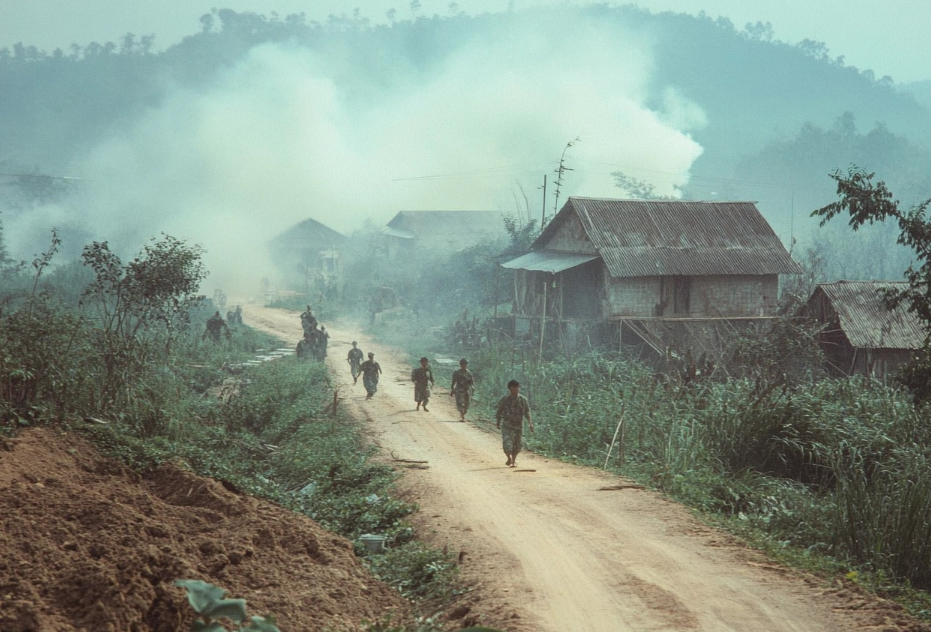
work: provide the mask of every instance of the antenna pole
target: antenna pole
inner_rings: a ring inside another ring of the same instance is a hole
[[[540,229],[542,230],[544,226],[545,222],[546,198],[547,179],[547,175],[544,173],[543,182],[543,199],[541,219],[541,224]]]

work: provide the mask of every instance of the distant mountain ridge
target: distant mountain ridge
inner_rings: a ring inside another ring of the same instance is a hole
[[[775,141],[793,138],[806,123],[828,128],[847,111],[863,126],[878,122],[917,147],[931,148],[931,88],[918,84],[908,91],[898,90],[888,78],[877,80],[871,72],[843,65],[843,60],[830,57],[824,44],[807,41],[794,46],[773,39],[770,27],[760,24],[740,30],[726,19],[671,13],[653,13],[633,6],[615,7],[598,5],[582,8],[537,8],[521,12],[424,18],[375,27],[362,18],[333,18],[323,25],[295,16],[280,19],[222,9],[202,18],[203,29],[161,53],[151,53],[151,39],[127,36],[120,42],[46,54],[24,45],[0,53],[0,163],[54,174],[108,134],[133,121],[148,108],[158,106],[176,86],[197,90],[211,85],[222,69],[232,66],[255,46],[275,41],[312,49],[333,67],[335,80],[351,99],[377,99],[437,71],[452,54],[490,34],[508,33],[514,26],[531,19],[584,20],[623,38],[632,32],[646,35],[652,43],[652,83],[647,101],[659,107],[669,86],[705,111],[708,125],[690,132],[705,150],[692,171],[697,176],[729,178],[740,161]],[[714,197],[720,185],[696,177],[688,192],[692,197]]]

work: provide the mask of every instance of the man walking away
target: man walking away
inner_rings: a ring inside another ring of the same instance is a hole
[[[420,360],[420,366],[414,369],[411,375],[411,379],[414,383],[414,398],[417,403],[417,411],[422,405],[425,412],[429,412],[427,406],[430,396],[430,386],[434,384],[434,378],[431,370],[428,364],[428,358],[422,357]]]
[[[231,337],[231,333],[226,323],[221,316],[219,311],[216,311],[214,315],[207,320],[205,330],[202,339],[208,337],[215,342],[220,342],[221,335],[225,336],[228,341]]]
[[[378,363],[374,361],[374,352],[368,352],[368,360],[362,363],[359,368],[362,373],[364,386],[367,392],[367,400],[371,399],[377,390],[377,386],[379,379],[379,375],[382,371]]]
[[[460,369],[453,372],[452,379],[452,383],[450,389],[450,395],[455,397],[456,405],[460,415],[460,421],[465,422],[474,389],[474,379],[471,373],[468,369],[468,361],[464,358],[460,360]]]
[[[523,418],[527,419],[530,431],[534,431],[528,399],[519,393],[520,385],[517,380],[511,380],[508,384],[509,393],[499,401],[496,414],[496,427],[501,429],[502,435],[503,449],[507,457],[506,465],[510,467],[516,467],[516,458],[522,447]]]
[[[357,341],[352,341],[352,346],[347,355],[347,362],[350,366],[354,384],[356,384],[360,373],[360,366],[363,356],[362,350],[357,347]]]

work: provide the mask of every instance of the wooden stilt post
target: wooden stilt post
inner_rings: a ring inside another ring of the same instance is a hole
[[[547,292],[548,280],[546,277],[546,273],[543,273],[544,283],[544,288],[542,305],[541,328],[538,361],[542,360],[542,354],[544,342],[544,336],[546,320],[546,314]]]

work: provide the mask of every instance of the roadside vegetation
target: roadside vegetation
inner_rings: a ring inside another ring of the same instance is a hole
[[[472,417],[491,431],[495,405],[509,379],[519,379],[534,408],[537,433],[524,436],[530,448],[542,454],[613,471],[666,493],[786,563],[865,586],[887,597],[894,597],[923,619],[931,619],[931,413],[928,407],[928,347],[896,381],[885,384],[863,377],[829,378],[824,374],[813,327],[793,316],[797,303],[784,305],[784,316],[767,334],[733,339],[726,368],[689,370],[689,358],[672,354],[659,363],[647,364],[610,349],[576,354],[526,347],[520,341],[485,339],[469,349],[449,334],[468,306],[474,315],[488,316],[496,301],[488,283],[478,280],[454,295],[430,281],[450,271],[436,264],[429,273],[406,279],[400,266],[364,277],[371,293],[380,282],[410,285],[410,303],[378,315],[370,330],[378,337],[418,355],[468,356],[478,387]],[[887,297],[890,304],[903,303],[931,329],[928,256],[930,251],[925,204],[902,210],[882,183],[873,183],[872,176],[853,168],[848,174],[835,173],[840,201],[818,212],[827,219],[848,211],[853,228],[889,219],[901,233],[899,243],[915,252],[918,262],[906,273],[910,289]],[[494,260],[494,245],[484,245],[460,255],[456,270],[467,271],[466,261],[481,247],[486,261]],[[447,384],[450,370],[434,364],[438,384]],[[418,321],[415,300],[431,309]],[[814,283],[815,272],[798,283]],[[803,300],[812,289],[799,289]]]
[[[275,339],[240,325],[216,341],[204,336],[203,323],[214,308],[196,293],[204,272],[198,248],[166,236],[153,242],[126,264],[103,243],[88,246],[83,262],[53,266],[57,240],[28,267],[3,261],[0,322],[0,432],[11,434],[33,425],[56,424],[84,434],[103,454],[119,459],[143,475],[165,461],[179,463],[197,473],[219,479],[226,487],[265,498],[312,517],[320,525],[351,540],[374,573],[425,608],[437,610],[454,592],[455,563],[444,553],[420,545],[404,519],[416,506],[391,496],[396,472],[372,458],[376,451],[364,443],[357,423],[332,407],[333,391],[325,366],[285,357],[269,362],[246,364],[257,355],[281,345]],[[383,534],[389,547],[386,553],[368,553],[359,543],[360,534]]]
[[[931,619],[931,410],[928,403],[928,344],[894,382],[887,384],[863,377],[829,378],[820,372],[820,353],[813,330],[787,306],[784,317],[766,335],[733,339],[727,369],[716,371],[689,370],[687,357],[666,357],[663,371],[614,351],[539,356],[515,343],[491,343],[469,354],[479,387],[479,414],[490,429],[495,403],[507,381],[516,377],[533,403],[537,432],[525,437],[529,447],[542,454],[610,470],[666,493],[787,563],[850,580],[897,599],[922,618]],[[925,203],[903,210],[882,182],[874,183],[873,176],[853,167],[847,174],[835,173],[840,201],[816,212],[826,220],[849,212],[852,227],[889,219],[900,232],[899,243],[915,252],[917,261],[907,272],[908,288],[885,297],[889,305],[904,304],[931,330],[931,300],[928,293],[930,243]]]
[[[767,549],[810,567],[819,563],[833,570],[872,576],[886,591],[897,585],[931,589],[931,485],[931,417],[915,408],[908,393],[864,379],[827,379],[778,384],[764,378],[684,383],[660,378],[640,362],[591,353],[573,359],[521,364],[508,349],[494,347],[472,354],[470,367],[480,380],[480,414],[490,428],[499,387],[516,376],[533,402],[537,433],[525,436],[529,447],[542,454],[611,470],[666,493],[692,507],[719,518],[731,529],[765,543]]]

